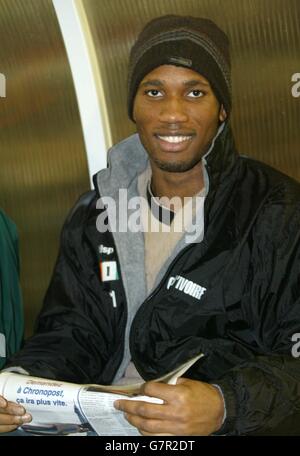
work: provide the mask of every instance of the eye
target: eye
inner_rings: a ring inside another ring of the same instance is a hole
[[[188,93],[188,96],[192,98],[199,98],[204,96],[204,92],[198,89],[196,89],[192,90],[192,91]]]
[[[146,90],[145,93],[147,95],[154,98],[157,98],[162,96],[162,94],[159,90],[155,89],[149,89],[151,90]]]

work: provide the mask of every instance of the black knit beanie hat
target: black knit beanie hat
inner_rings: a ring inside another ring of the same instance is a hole
[[[218,100],[222,104],[228,116],[231,109],[231,68],[228,37],[215,23],[208,19],[186,16],[166,15],[152,20],[147,24],[138,37],[130,53],[128,80],[128,115],[133,121],[133,108],[134,100],[138,87],[144,76],[160,65],[168,64],[190,68],[205,77],[209,82]]]

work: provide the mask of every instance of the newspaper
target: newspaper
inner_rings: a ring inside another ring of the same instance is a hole
[[[139,383],[128,385],[101,385],[91,384],[83,385],[35,377],[3,371],[0,375],[0,395],[4,396],[7,400],[15,402],[23,406],[32,416],[32,420],[29,424],[25,424],[21,427],[25,432],[38,435],[91,435],[114,436],[136,436],[140,435],[137,429],[126,420],[122,412],[115,409],[113,404],[117,399],[140,400],[159,404],[163,403],[162,399],[140,395],[140,389],[143,383]],[[153,381],[176,384],[178,378],[184,374],[191,366],[204,355],[200,354],[185,363],[175,370]]]

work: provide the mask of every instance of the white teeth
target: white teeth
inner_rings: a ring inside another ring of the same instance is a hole
[[[158,135],[158,138],[161,140],[163,140],[170,143],[181,143],[183,142],[191,139],[191,136],[162,136]]]

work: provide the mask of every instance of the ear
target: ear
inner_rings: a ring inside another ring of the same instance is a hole
[[[226,112],[223,105],[221,105],[219,113],[219,120],[220,122],[224,122],[225,121],[227,117],[227,113]]]

